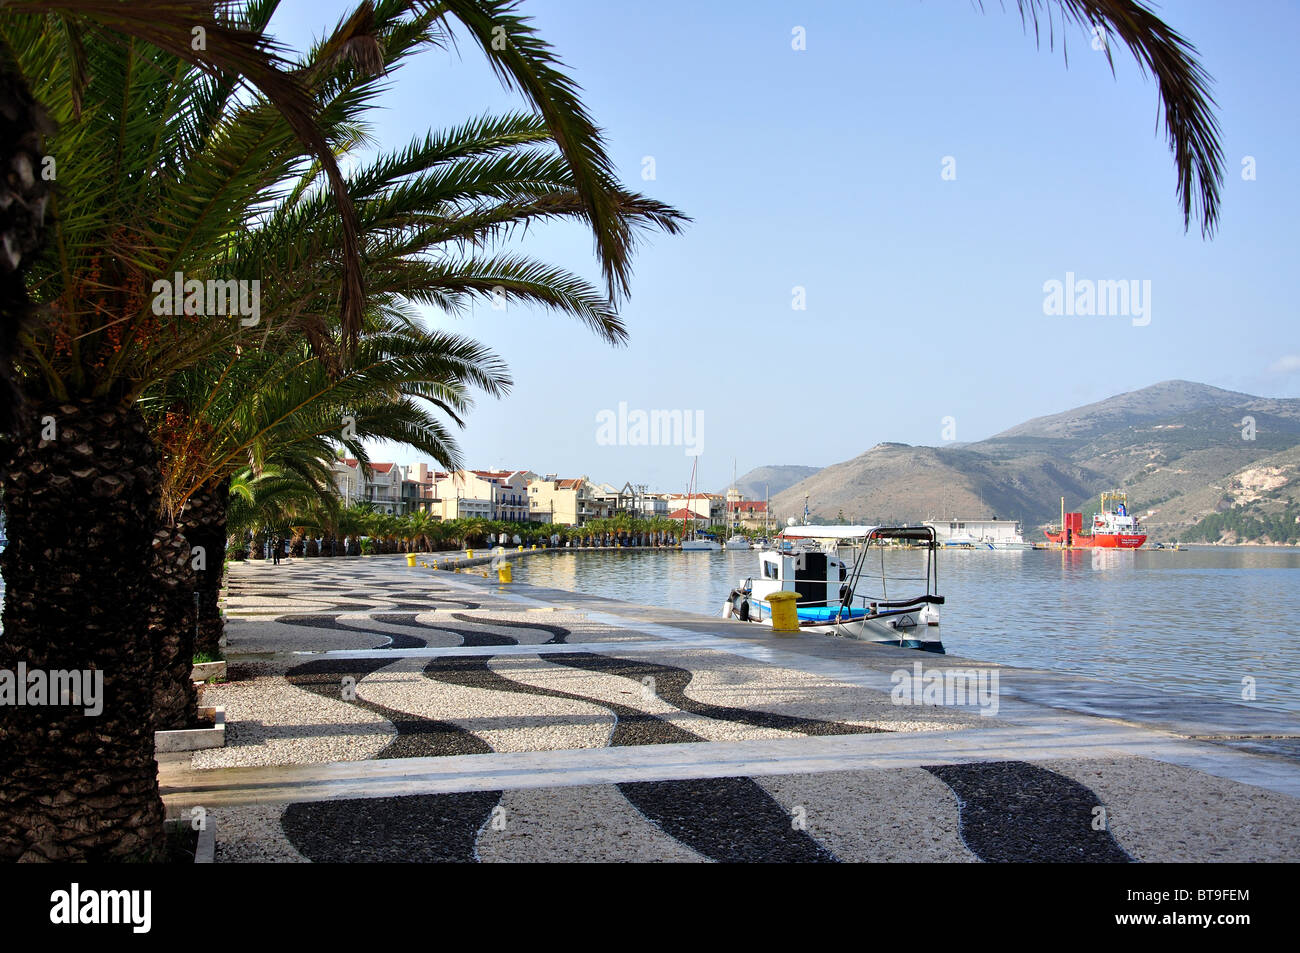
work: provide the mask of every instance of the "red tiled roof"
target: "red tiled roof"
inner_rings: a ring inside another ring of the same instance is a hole
[[[668,518],[673,520],[698,519],[705,519],[707,518],[687,508],[681,508],[668,514]]]
[[[556,487],[560,489],[579,489],[584,481],[580,478],[576,478],[574,479],[561,479],[556,481]]]
[[[371,463],[370,468],[373,472],[380,473],[389,473],[396,464],[391,463]],[[359,462],[356,458],[345,458],[342,462],[349,467],[356,468]]]
[[[761,512],[766,512],[767,506],[766,501],[759,501],[741,500],[727,502],[728,510],[733,512],[738,511]]]

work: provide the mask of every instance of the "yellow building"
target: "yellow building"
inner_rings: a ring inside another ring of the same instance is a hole
[[[605,492],[596,486],[586,477],[562,479],[549,476],[528,481],[529,516],[532,521],[573,526],[582,526],[594,519],[612,517],[614,506]]]

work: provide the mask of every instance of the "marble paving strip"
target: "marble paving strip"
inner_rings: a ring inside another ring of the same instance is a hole
[[[496,790],[655,780],[800,774],[1002,760],[1076,760],[1170,753],[1168,749],[1198,745],[1169,739],[1163,747],[1152,745],[1151,732],[1114,725],[1064,735],[1014,727],[1003,730],[808,736],[740,741],[507,753],[313,765],[236,768],[208,772],[170,763],[160,765],[160,785],[169,805],[266,803],[479,790]]]

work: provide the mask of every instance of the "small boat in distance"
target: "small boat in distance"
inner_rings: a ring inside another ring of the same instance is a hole
[[[747,538],[738,535],[734,535],[726,540],[726,549],[731,550],[738,550],[742,549],[747,550],[751,548],[751,544]]]
[[[990,548],[994,550],[1007,551],[1028,551],[1034,548],[1033,544],[1017,536],[1017,538],[996,540],[990,542]]]
[[[790,528],[793,538],[779,534],[773,547],[759,552],[759,577],[750,577],[733,590],[723,606],[722,617],[771,627],[771,610],[767,600],[775,591],[798,593],[796,612],[800,630],[940,653],[945,652],[939,634],[939,607],[945,599],[937,593],[937,541],[934,529],[928,526],[862,527],[804,525]],[[885,549],[897,550],[893,563],[903,558],[908,546],[924,551],[923,576],[915,569],[887,578]],[[925,591],[899,598],[895,584],[925,580]],[[854,546],[851,565],[839,554],[840,545]],[[875,570],[874,556],[879,553],[879,575]]]

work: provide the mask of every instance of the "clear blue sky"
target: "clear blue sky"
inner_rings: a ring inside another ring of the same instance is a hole
[[[517,381],[511,397],[479,401],[460,440],[470,465],[518,467],[670,489],[684,488],[692,462],[680,447],[604,446],[595,437],[602,409],[683,409],[704,415],[700,486],[720,489],[736,466],[835,463],[883,441],[940,445],[943,417],[953,417],[958,441],[976,441],[1025,420],[1175,377],[1270,396],[1300,396],[1300,336],[1296,330],[1298,113],[1300,6],[1280,0],[1173,0],[1157,9],[1194,44],[1213,79],[1227,168],[1220,231],[1211,242],[1184,230],[1154,86],[1123,49],[1115,49],[1116,78],[1082,33],[1068,33],[1069,61],[1023,32],[1016,13],[960,0],[890,0],[815,2],[524,0],[522,7],[569,65],[628,185],[678,206],[695,220],[683,237],[654,236],[636,259],[633,292],[623,312],[632,336],[627,348],[611,349],[574,322],[543,313],[482,309],[451,324],[498,350]],[[518,106],[467,40],[455,55],[429,50],[395,74],[373,131],[382,146],[396,148],[427,129]],[[1151,321],[1140,327],[1127,317],[1044,316],[1044,281],[1078,278],[1150,280]],[[271,31],[299,49],[350,8],[338,0],[285,0]],[[595,278],[589,236],[567,225],[535,231],[526,240],[531,254]],[[410,451],[380,445],[374,458],[413,462]],[[1249,154],[1257,163],[1256,181],[1242,181],[1241,160]],[[806,288],[807,311],[791,310],[793,287]],[[657,179],[642,181],[642,157],[654,156]],[[806,28],[806,51],[790,48],[795,26]],[[956,158],[956,180],[940,178],[945,155]]]

